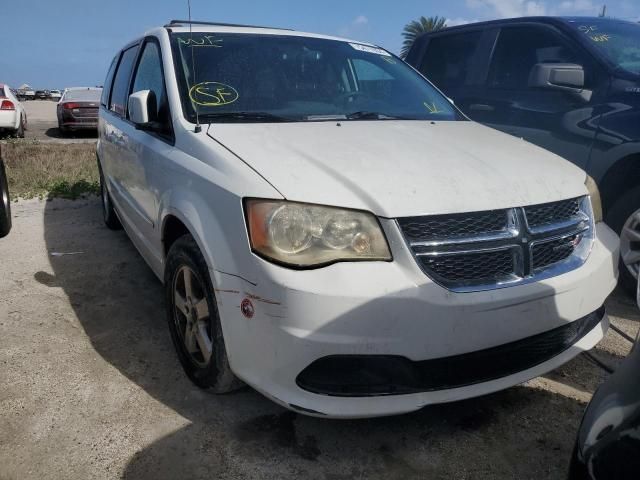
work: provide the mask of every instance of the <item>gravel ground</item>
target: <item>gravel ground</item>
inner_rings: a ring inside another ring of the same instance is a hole
[[[209,478],[414,479],[565,479],[568,461],[584,406],[605,374],[582,356],[548,375],[506,391],[473,400],[425,408],[421,412],[397,417],[355,421],[333,421],[306,417],[288,412],[248,388],[228,396],[213,396],[200,391],[185,379],[173,350],[164,318],[162,288],[123,232],[111,232],[102,225],[99,201],[94,198],[76,201],[21,201],[14,204],[14,231],[0,242],[0,443],[0,479]],[[614,323],[635,336],[640,319],[630,299],[616,293],[608,305]],[[629,345],[611,331],[597,349],[600,356],[614,364],[628,353]]]
[[[78,132],[70,136],[63,137],[58,129],[56,110],[57,102],[49,100],[33,100],[20,102],[26,109],[28,125],[25,134],[25,140],[30,141],[37,141],[43,143],[66,143],[95,142],[97,139],[97,131]]]

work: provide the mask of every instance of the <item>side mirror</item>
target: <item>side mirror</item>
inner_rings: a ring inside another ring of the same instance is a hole
[[[136,128],[144,130],[151,130],[155,129],[157,122],[156,114],[157,110],[157,102],[155,93],[150,90],[143,90],[130,94],[128,104],[129,118],[136,126]]]
[[[551,89],[574,94],[586,101],[590,100],[592,91],[584,89],[585,77],[583,68],[581,65],[565,63],[539,63],[534,65],[530,73],[528,84],[529,87]]]

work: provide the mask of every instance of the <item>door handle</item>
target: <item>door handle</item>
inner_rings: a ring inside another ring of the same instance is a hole
[[[487,104],[470,104],[468,109],[475,111],[485,111],[489,112],[495,110],[495,107],[492,106]]]

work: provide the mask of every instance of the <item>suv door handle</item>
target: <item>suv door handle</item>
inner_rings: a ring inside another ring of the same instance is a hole
[[[469,107],[470,110],[479,111],[494,111],[495,109],[496,108],[492,106],[487,104],[470,104]]]

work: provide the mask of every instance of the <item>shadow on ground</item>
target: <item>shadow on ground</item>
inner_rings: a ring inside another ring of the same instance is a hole
[[[35,277],[41,284],[63,288],[95,350],[103,359],[158,401],[189,421],[188,425],[166,436],[154,439],[148,447],[132,453],[123,477],[136,479],[203,478],[323,478],[335,480],[353,478],[404,479],[419,478],[441,479],[484,478],[564,478],[575,435],[584,405],[567,397],[528,387],[518,387],[478,399],[426,408],[419,412],[404,416],[358,421],[331,421],[300,416],[282,409],[249,388],[227,396],[213,396],[199,390],[185,379],[172,346],[164,314],[162,287],[123,232],[111,232],[102,225],[98,199],[72,211],[58,208],[56,202],[48,202],[44,217],[46,242],[54,275],[39,271]],[[53,252],[64,253],[83,252],[76,255],[51,256]]]
[[[67,139],[71,138],[76,139],[97,139],[97,130],[93,129],[85,130],[71,131],[63,132],[57,126],[55,127],[47,128],[44,133],[47,137],[57,139]]]

